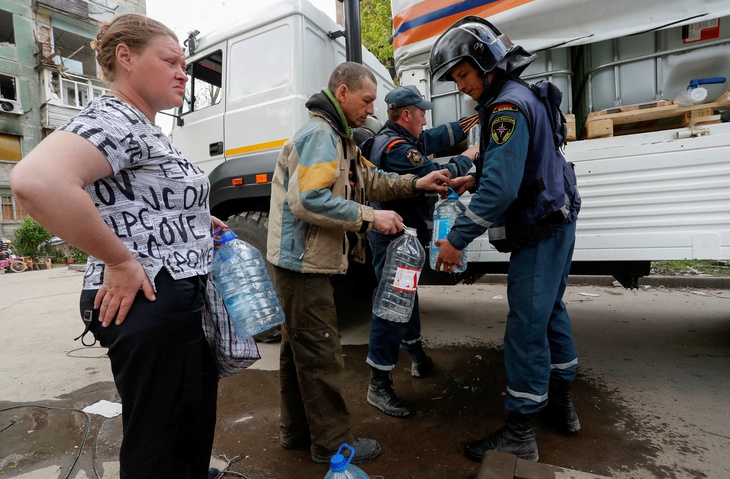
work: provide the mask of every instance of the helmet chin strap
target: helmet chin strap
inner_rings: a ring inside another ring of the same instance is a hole
[[[490,82],[488,76],[486,72],[483,72],[482,75],[483,90],[484,94],[490,94],[490,87],[492,86],[492,82]]]
[[[491,82],[489,81],[487,73],[485,72],[482,73],[483,92],[480,101],[493,99],[499,92],[506,81],[507,75],[503,74],[499,69],[495,69],[494,72],[496,73]]]

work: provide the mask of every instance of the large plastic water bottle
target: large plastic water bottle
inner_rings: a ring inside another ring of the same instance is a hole
[[[375,295],[373,313],[380,318],[402,323],[409,321],[414,305],[418,280],[425,261],[425,250],[418,240],[416,229],[405,227],[403,235],[390,243],[386,253],[386,257],[379,285]]]
[[[244,337],[253,336],[284,322],[285,317],[272,281],[268,274],[264,260],[259,250],[237,237],[231,230],[222,233],[220,241],[221,245],[212,260],[212,279],[225,304],[237,335]]]
[[[446,238],[457,218],[465,214],[466,208],[460,201],[456,192],[450,188],[451,191],[447,198],[437,205],[434,212],[432,240],[430,244],[429,259],[429,264],[432,270],[436,270],[436,265],[440,249],[435,242]],[[466,247],[462,251],[462,257],[461,259],[462,267],[454,266],[454,273],[460,273],[465,271],[467,264],[467,260]]]
[[[330,460],[330,469],[325,476],[324,479],[369,479],[369,476],[360,468],[349,463],[354,455],[354,448],[343,442],[337,452]],[[350,454],[348,458],[345,458],[341,452],[344,447],[350,450]]]

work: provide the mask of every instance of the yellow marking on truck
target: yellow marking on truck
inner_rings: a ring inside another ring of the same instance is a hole
[[[277,148],[283,146],[287,139],[278,140],[267,142],[226,150],[226,156],[230,156],[237,155],[270,149]]]

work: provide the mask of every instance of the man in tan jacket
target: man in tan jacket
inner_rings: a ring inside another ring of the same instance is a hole
[[[274,282],[286,316],[280,354],[281,410],[280,439],[283,447],[292,448],[311,444],[312,460],[318,463],[327,463],[344,441],[355,448],[352,463],[375,458],[381,448],[375,439],[353,438],[350,429],[350,414],[341,392],[344,376],[344,363],[339,336],[331,276],[346,273],[349,258],[363,263],[365,258],[363,235],[372,229],[391,235],[403,229],[402,218],[393,211],[373,209],[365,203],[417,195],[420,190],[447,193],[448,174],[437,171],[423,177],[385,173],[362,157],[352,136],[352,130],[374,113],[373,104],[376,98],[376,79],[370,70],[358,63],[344,62],[332,72],[327,88],[312,96],[306,104],[311,118],[282,148],[273,177],[267,249],[267,258],[274,266]],[[351,246],[347,232],[358,240]]]

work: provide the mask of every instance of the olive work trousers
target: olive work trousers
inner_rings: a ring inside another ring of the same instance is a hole
[[[274,266],[273,280],[286,317],[282,332],[280,359],[280,439],[283,444],[297,445],[311,439],[311,454],[328,458],[334,454],[343,442],[351,443],[350,424],[350,413],[341,392],[345,377],[344,360],[339,335],[333,288],[330,275],[298,273]]]

